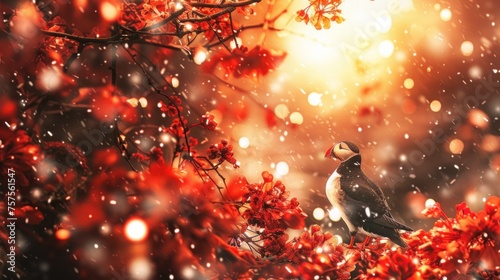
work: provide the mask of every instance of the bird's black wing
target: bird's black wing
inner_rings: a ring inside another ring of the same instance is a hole
[[[369,184],[365,179],[362,176],[354,178],[342,178],[341,185],[342,195],[340,202],[347,216],[350,217],[350,221],[356,226],[364,227],[365,228],[370,225],[374,227],[382,227],[388,229],[399,229],[410,230],[412,229],[393,219],[386,202]]]
[[[376,184],[372,181],[363,173],[361,176],[361,179],[366,181],[368,186],[383,200],[385,205],[387,208],[387,210],[390,210],[390,208],[387,203],[384,195],[381,188]]]
[[[361,217],[365,219],[370,218],[376,218],[388,213],[389,209],[386,204],[385,200],[374,190],[363,176],[357,177],[346,177],[341,178],[340,186],[343,193],[343,198],[341,199],[344,210],[345,208],[347,215],[349,211],[352,217]]]

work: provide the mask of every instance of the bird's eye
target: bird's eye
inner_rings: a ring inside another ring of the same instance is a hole
[[[339,149],[343,150],[344,148],[340,142],[339,147]]]

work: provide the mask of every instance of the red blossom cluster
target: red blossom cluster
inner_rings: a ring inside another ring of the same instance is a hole
[[[217,123],[214,116],[210,114],[206,114],[202,116],[200,120],[200,125],[204,128],[208,130],[215,130],[218,124]]]
[[[320,225],[312,225],[309,230],[302,233],[288,243],[285,252],[278,258],[289,261],[282,265],[281,275],[289,275],[285,273],[290,272],[290,277],[300,277],[304,279],[330,278],[331,279],[350,279],[352,270],[353,272],[360,256],[359,251],[349,251],[343,246],[339,245],[337,241],[330,232],[322,232]]]
[[[481,278],[485,275],[500,277],[500,258],[498,253],[500,249],[500,198],[492,196],[486,199],[484,209],[475,213],[463,203],[456,205],[456,217],[448,218],[438,203],[424,210],[424,214],[429,217],[440,218],[431,230],[427,232],[420,230],[410,234],[408,243],[411,249],[421,260],[423,267],[428,268],[427,275],[440,278],[445,276],[449,278],[470,275]]]
[[[310,4],[305,8],[301,10],[297,11],[296,21],[304,21],[307,25],[310,21],[314,26],[317,30],[324,29],[329,29],[331,26],[331,22],[342,23],[345,19],[340,15],[342,11],[338,8],[342,2],[342,0],[309,0]]]
[[[463,203],[456,205],[456,217],[448,218],[441,208],[439,203],[427,207],[423,212],[425,216],[439,219],[429,231],[421,229],[409,234],[405,233],[403,237],[410,247],[404,251],[400,249],[395,250],[384,246],[370,247],[370,249],[360,261],[361,279],[494,279],[498,279],[500,275],[500,257],[498,253],[500,249],[500,198],[493,196],[486,199],[484,209],[475,213]]]
[[[282,62],[286,56],[286,53],[282,52],[279,53],[265,49],[260,46],[256,46],[250,50],[246,47],[242,46],[234,49],[231,54],[222,54],[224,53],[217,54],[208,59],[202,66],[204,70],[211,73],[215,71],[217,67],[220,67],[224,72],[225,77],[232,75],[237,78],[244,77],[250,77],[255,78],[266,75],[271,71],[275,70]]]
[[[182,105],[182,101],[179,97],[175,96],[171,96],[169,99],[168,105],[166,104],[162,101],[159,102],[158,106],[162,112],[166,112],[170,117],[176,117],[183,109]]]
[[[233,168],[238,168],[239,166],[236,159],[234,157],[233,147],[232,145],[228,143],[228,141],[223,139],[220,143],[214,144],[209,147],[207,151],[207,154],[208,158],[212,160],[217,159],[218,163],[217,164],[219,165],[226,161],[230,163],[235,167]]]

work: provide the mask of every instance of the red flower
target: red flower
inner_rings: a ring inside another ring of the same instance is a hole
[[[411,249],[427,269],[420,269],[422,275],[431,275],[438,278],[445,276],[450,277],[458,277],[458,274],[483,275],[495,275],[493,271],[497,269],[494,264],[500,263],[498,252],[500,248],[500,217],[498,209],[500,202],[499,197],[490,197],[486,201],[484,210],[475,213],[470,210],[465,203],[461,203],[456,206],[456,218],[447,218],[438,204],[424,210],[426,215],[432,217],[445,217],[436,222],[433,228],[427,232],[421,230],[411,233],[408,242]],[[474,266],[481,262],[481,272]]]
[[[438,218],[442,216],[446,217],[446,216],[442,210],[440,204],[441,203],[436,202],[432,205],[425,208],[421,213],[427,217]]]
[[[182,101],[179,97],[175,96],[171,96],[170,99],[171,100],[168,104],[168,105],[163,102],[164,101],[159,101],[158,106],[162,112],[166,112],[168,116],[173,117],[178,116],[178,113],[183,111],[182,102]]]
[[[286,56],[286,53],[276,53],[258,46],[254,47],[252,50],[248,51],[248,48],[242,46],[242,47],[234,49],[231,54],[224,54],[216,55],[206,61],[203,65],[204,71],[213,72],[219,64],[225,72],[225,77],[232,75],[237,78],[243,77],[257,77],[266,75],[278,67],[282,62]]]
[[[415,280],[418,279],[422,279],[417,271],[418,271],[418,268],[410,256],[403,252],[401,248],[394,251],[390,250],[386,252],[375,261],[374,267],[367,270],[367,274],[361,279],[411,279]]]
[[[164,131],[171,134],[176,137],[180,138],[184,137],[184,134],[185,130],[182,124],[186,125],[188,121],[183,118],[179,119],[180,118],[176,118],[174,119],[173,119],[171,124],[170,127],[165,129]],[[183,124],[181,123],[182,120]]]
[[[13,132],[4,130],[0,132],[0,172],[2,178],[6,178],[9,173],[9,169],[15,172],[16,183],[20,186],[28,186],[31,180],[34,176],[33,168],[39,161],[40,157],[39,153],[40,147],[34,144],[33,144],[30,138],[24,130],[18,130]]]
[[[303,9],[296,12],[296,21],[303,21],[307,24],[310,22],[319,30],[323,28],[325,29],[329,29],[331,25],[331,21],[334,21],[338,23],[342,23],[345,19],[340,15],[341,11],[338,7],[342,2],[341,0],[309,0],[310,5]],[[311,15],[308,14],[311,13]]]
[[[230,181],[227,186],[227,192],[226,190],[227,196],[224,197],[226,197],[231,201],[241,201],[244,195],[246,195],[249,191],[247,187],[249,183],[247,181],[244,177],[239,177]]]
[[[218,164],[220,164],[226,161],[232,164],[233,164],[234,168],[238,168],[240,166],[237,164],[237,160],[234,157],[233,149],[232,145],[229,144],[228,141],[223,139],[220,143],[221,144],[217,144],[211,145],[207,151],[208,157],[210,159],[218,159]]]
[[[217,123],[214,119],[216,117],[210,114],[206,114],[202,116],[200,120],[200,125],[204,128],[211,131],[215,130],[218,124]]]

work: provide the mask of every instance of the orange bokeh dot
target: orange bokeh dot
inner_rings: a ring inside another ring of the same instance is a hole
[[[453,139],[449,144],[449,148],[451,153],[456,154],[460,154],[463,152],[464,148],[464,144],[462,140],[458,139]]]
[[[70,231],[66,229],[60,229],[56,231],[55,236],[57,239],[62,240],[68,240],[71,235]]]
[[[417,110],[417,106],[413,100],[409,99],[404,99],[401,105],[402,111],[406,114],[412,114]]]
[[[496,171],[500,171],[500,154],[498,154],[494,156],[490,159],[490,168]]]
[[[469,122],[476,127],[483,129],[484,129],[488,128],[489,124],[489,118],[487,114],[481,110],[477,109],[473,109],[469,111],[468,118]]]
[[[484,151],[489,152],[495,152],[499,150],[500,148],[500,138],[496,136],[489,134],[487,135],[485,135],[482,140],[481,147]]]
[[[109,2],[103,2],[100,7],[101,16],[102,16],[104,20],[111,22],[115,20],[118,16],[119,14],[119,10],[116,6]]]

